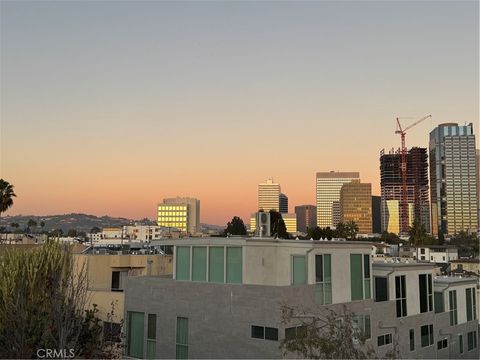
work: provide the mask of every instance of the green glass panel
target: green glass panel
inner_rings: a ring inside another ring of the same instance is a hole
[[[242,283],[242,247],[227,247],[227,258],[226,271],[227,283]]]
[[[144,351],[143,347],[144,341],[144,313],[140,312],[128,312],[128,335],[127,333],[128,341],[128,355],[132,357],[139,358],[144,358]]]
[[[322,256],[324,257],[324,281],[326,282],[330,282],[331,280],[331,255],[327,254]]]
[[[332,284],[330,283],[326,283],[324,287],[325,296],[324,298],[325,300],[325,304],[332,304]]]
[[[176,246],[176,280],[190,280],[190,247],[180,246]]]
[[[213,282],[224,283],[224,247],[209,247],[209,282]]]
[[[362,276],[363,272],[362,265],[362,255],[358,254],[350,254],[350,264],[351,286],[351,296],[352,300],[363,300],[363,285]]]
[[[176,359],[188,359],[188,346],[182,345],[178,345],[177,343],[176,348]]]
[[[147,359],[156,359],[156,341],[152,340],[147,340]]]
[[[434,292],[434,307],[435,313],[439,313],[444,312],[443,293],[441,292]]]
[[[315,294],[314,292],[315,299],[315,303],[321,305],[325,304],[324,303],[324,284],[322,283],[317,283],[315,286]]]
[[[293,284],[295,285],[302,284],[306,284],[307,282],[306,269],[306,257],[304,256],[293,256]]]
[[[365,299],[370,299],[371,297],[371,281],[370,279],[366,279],[364,280],[365,294]]]
[[[192,281],[206,281],[206,266],[207,260],[206,251],[206,247],[192,247]]]
[[[177,317],[176,341],[177,344],[186,345],[188,345],[188,318],[181,317]]]
[[[147,334],[147,339],[154,340],[156,339],[156,314],[148,314]]]

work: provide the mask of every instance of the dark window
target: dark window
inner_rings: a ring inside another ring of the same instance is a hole
[[[395,277],[396,299],[396,316],[398,317],[402,317],[407,316],[406,299],[406,284],[405,275],[401,275],[403,276],[397,276]]]
[[[420,274],[419,277],[420,309],[420,313],[432,311],[433,307],[433,299],[431,279],[431,274]]]
[[[253,338],[264,339],[264,327],[262,326],[253,326],[252,324],[251,329],[251,337]]]
[[[112,271],[112,276],[111,287],[112,291],[116,291],[121,290],[120,287],[120,272],[118,271]]]
[[[296,327],[291,327],[289,328],[285,328],[285,337],[287,340],[291,340],[296,338]]]
[[[278,330],[277,328],[265,327],[265,339],[268,340],[278,341]]]
[[[392,334],[387,334],[379,336],[378,335],[377,342],[378,346],[380,346],[387,345],[392,343]]]
[[[470,351],[476,348],[477,346],[477,331],[467,332],[467,350]]]
[[[441,292],[434,292],[434,302],[435,306],[434,309],[435,313],[439,313],[444,312],[444,304],[443,293]]]
[[[364,278],[366,279],[370,278],[370,260],[369,256],[371,255],[364,255],[364,263],[363,261],[364,269]]]
[[[387,278],[383,277],[374,277],[375,291],[375,302],[388,301],[388,287]]]
[[[458,335],[459,350],[460,354],[463,354],[464,350],[463,349],[463,335],[461,334]]]
[[[323,256],[321,255],[316,255],[315,258],[316,279],[316,282],[323,282]]]
[[[446,339],[444,339],[437,342],[437,349],[440,350],[448,347],[448,340]]]
[[[421,345],[422,347],[426,347],[432,345],[433,345],[433,325],[425,325],[421,327]]]
[[[415,349],[415,338],[414,329],[410,329],[409,333],[409,337],[410,351],[414,351]]]
[[[155,340],[156,338],[156,314],[148,314],[148,322],[147,335],[147,339],[150,339]]]
[[[423,248],[420,250],[421,254],[425,254],[425,249]]]

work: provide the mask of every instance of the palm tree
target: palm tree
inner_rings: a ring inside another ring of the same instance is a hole
[[[13,197],[16,197],[16,194],[14,193],[13,186],[3,179],[0,179],[0,214],[10,208],[13,204]]]

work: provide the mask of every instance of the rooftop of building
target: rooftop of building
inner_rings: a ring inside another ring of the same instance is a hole
[[[421,262],[417,262],[413,260],[400,260],[393,258],[386,258],[385,260],[377,261],[372,261],[372,268],[380,270],[399,269],[405,270],[410,269],[417,269],[415,270],[425,269],[430,270],[436,267],[436,265],[432,263]]]
[[[457,247],[453,245],[418,245],[420,246],[416,246],[417,248],[421,248],[438,249],[442,249],[446,248],[451,249],[457,249]],[[414,245],[409,246],[411,247],[415,247]]]
[[[480,263],[480,259],[476,258],[470,258],[466,259],[459,259],[449,261],[452,263],[475,263],[479,264]]]
[[[478,281],[479,280],[475,277],[454,276],[448,276],[444,275],[442,276],[438,276],[434,277],[434,281],[435,283],[444,284],[454,284],[471,283],[475,283],[475,285]]]

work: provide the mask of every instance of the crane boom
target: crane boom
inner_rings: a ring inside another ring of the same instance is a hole
[[[411,128],[417,125],[423,121],[430,117],[432,117],[432,115],[427,115],[413,123],[406,128],[402,130],[404,131],[402,132],[405,132]],[[397,120],[398,122],[398,117]]]

